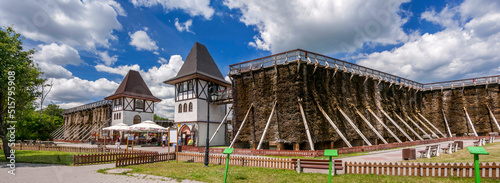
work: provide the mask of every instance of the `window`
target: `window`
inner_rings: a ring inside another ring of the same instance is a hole
[[[182,113],[182,104],[179,104],[178,111],[178,113]]]
[[[136,99],[135,108],[138,109],[144,109],[144,100],[138,99]]]
[[[192,112],[193,110],[193,105],[190,101],[189,106],[189,112]]]
[[[118,113],[118,119],[121,119],[121,113]]]
[[[120,98],[116,99],[115,100],[115,105],[122,105],[122,99]]]
[[[135,123],[133,124],[137,124],[141,122],[141,117],[139,115],[135,115],[134,118],[133,122]]]
[[[187,112],[187,105],[188,104],[184,103],[183,112]]]

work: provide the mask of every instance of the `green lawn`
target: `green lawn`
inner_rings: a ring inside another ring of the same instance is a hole
[[[124,167],[133,169],[130,173],[149,174],[177,179],[178,181],[186,179],[207,182],[222,182],[224,177],[224,172],[225,166],[219,165],[211,165],[207,168],[204,168],[202,163],[198,163],[178,162],[172,161],[150,164],[135,165]],[[282,170],[262,168],[258,168],[231,166],[228,173],[228,182],[287,182],[328,182],[328,175],[324,174],[308,173],[304,173],[298,174],[297,172],[289,170]],[[332,182],[375,182],[379,183],[386,182],[403,182],[407,183],[438,182],[450,183],[473,182],[474,178],[441,178],[419,177],[390,176],[374,175],[356,175],[351,174],[347,175],[340,175],[332,177]],[[500,180],[482,179],[483,182],[500,182]]]
[[[457,152],[450,154],[442,154],[438,157],[426,158],[420,158],[416,160],[412,160],[409,162],[428,162],[443,163],[460,162],[458,163],[468,162],[472,163],[473,161],[473,155],[469,153],[469,152],[465,146],[464,149],[460,150]],[[487,144],[483,146],[490,155],[480,155],[480,162],[500,162],[500,142],[494,142],[496,143]],[[407,162],[409,161],[404,161]]]
[[[87,154],[85,153],[64,152],[56,151],[32,151],[20,150],[16,150],[15,153],[17,159],[16,162],[31,163],[49,164],[53,164],[72,165],[73,163],[73,155],[82,154]],[[0,161],[6,161],[4,155],[3,150],[0,150]]]

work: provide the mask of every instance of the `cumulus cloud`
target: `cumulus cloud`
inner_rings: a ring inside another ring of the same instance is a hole
[[[108,66],[113,64],[114,63],[118,60],[118,55],[116,55],[110,56],[107,51],[102,51],[104,52],[97,52],[97,53],[99,56],[101,60],[102,61],[106,64],[104,65],[108,65]]]
[[[53,44],[43,45],[38,45],[39,49],[33,56],[33,59],[37,62],[43,62],[55,64],[60,65],[64,65],[62,66],[69,64],[74,65],[78,65],[83,62],[82,61],[79,54],[77,50],[70,46],[65,44],[60,45],[56,43],[51,43]]]
[[[119,84],[115,82],[102,78],[95,81],[91,81],[78,78],[79,77],[75,77],[70,79],[63,78],[53,79],[53,86],[51,91],[48,95],[46,101],[59,104],[64,108],[69,108],[95,101],[95,98],[99,98],[100,101],[105,97],[111,95],[117,88]],[[89,95],[90,92],[93,95]]]
[[[180,23],[177,17],[175,20],[174,26],[175,24],[176,29],[180,32],[185,32],[183,31],[189,32],[194,34],[195,33],[191,31],[190,28],[192,25],[192,20],[190,19],[183,23]]]
[[[56,42],[76,47],[77,46],[90,50],[98,46],[109,47],[109,40],[116,40],[117,38],[113,33],[114,30],[121,30],[122,26],[117,19],[117,16],[127,16],[120,4],[112,0],[88,1],[90,0],[76,1],[59,0],[49,1],[15,0],[17,1],[0,1],[0,25],[14,25],[15,30],[19,32],[25,37],[36,41],[40,41],[48,43]]]
[[[143,32],[143,30],[136,31],[136,32],[132,34],[129,31],[129,35],[131,39],[131,40],[129,44],[136,47],[137,50],[141,50],[156,51],[158,48],[155,41],[153,41],[145,31],[147,31],[147,28],[145,28]]]
[[[164,58],[160,57],[158,62],[162,65],[158,67],[154,66],[146,70],[141,70],[140,66],[136,64],[134,65],[125,65],[114,67],[112,67],[100,64],[95,66],[96,71],[118,74],[124,76],[128,73],[129,70],[134,70],[139,71],[142,77],[148,86],[151,91],[153,95],[163,100],[162,102],[156,104],[155,112],[162,116],[173,117],[173,111],[174,105],[173,98],[175,94],[174,87],[163,83],[164,81],[176,76],[176,75],[184,63],[180,55],[172,55],[168,61]]]
[[[43,73],[43,77],[48,78],[66,78],[68,79],[73,77],[72,73],[70,71],[59,65],[54,64],[46,62],[37,62],[35,61]]]
[[[182,10],[187,13],[192,17],[197,16],[202,16],[206,19],[211,19],[215,11],[210,5],[210,0],[154,0],[131,0],[132,4],[136,7],[150,7],[160,5],[164,8],[165,11]]]
[[[401,17],[407,13],[401,10],[400,6],[402,3],[409,2],[409,0],[374,0],[370,1],[356,0],[340,0],[336,1],[324,0],[310,1],[292,0],[284,2],[280,1],[236,0],[225,0],[223,4],[232,9],[239,10],[241,13],[239,20],[248,26],[255,27],[258,33],[248,45],[264,50],[269,50],[274,53],[297,48],[301,48],[317,52],[329,54],[340,52],[352,52],[366,44],[381,44],[381,45],[401,43],[407,41],[408,36],[401,27],[407,22],[407,18]]]
[[[381,70],[399,75],[422,82],[430,82],[457,79],[474,77],[497,74],[500,66],[500,48],[497,43],[500,42],[500,3],[487,1],[473,1],[467,0],[455,7],[447,7],[438,13],[433,10],[422,13],[422,19],[428,21],[442,25],[446,29],[432,34],[426,33],[415,39],[407,42],[401,46],[389,51],[375,52],[370,54],[360,55],[357,63],[369,67]]]

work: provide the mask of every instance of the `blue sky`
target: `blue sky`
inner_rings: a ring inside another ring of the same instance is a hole
[[[288,1],[226,0],[221,1],[199,0],[137,0],[125,1],[103,0],[36,1],[22,0],[16,1],[0,0],[0,26],[13,25],[14,29],[25,36],[24,47],[39,50],[33,57],[54,85],[46,103],[55,103],[67,108],[102,99],[106,96],[112,94],[129,69],[139,70],[155,96],[164,100],[157,104],[156,111],[160,116],[173,117],[173,88],[161,82],[175,76],[195,41],[206,45],[224,76],[228,73],[229,65],[293,49],[299,48],[327,55],[425,83],[498,74],[500,70],[500,45],[500,3],[492,0],[468,1],[455,0],[439,1],[383,0],[364,1],[360,0],[316,1],[292,0]]]

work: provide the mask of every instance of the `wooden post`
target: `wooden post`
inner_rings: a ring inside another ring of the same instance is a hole
[[[500,126],[494,115],[490,109],[491,108],[487,105],[488,110],[490,115],[492,119],[495,123],[499,131],[500,131]]]
[[[324,110],[322,108],[316,100],[317,105],[319,109],[327,120],[332,126],[339,135],[344,142],[345,142],[348,147],[352,147],[352,145],[350,143],[341,132],[339,129],[334,123],[328,116]]]
[[[315,150],[314,147],[310,133],[308,125],[306,119],[305,114],[303,110],[302,104],[301,103],[301,99],[299,99],[299,103],[298,101],[300,111],[302,116],[303,122],[305,127],[307,138],[308,136],[308,140],[310,147],[310,149],[314,151]]]
[[[300,143],[297,142],[293,144],[294,150],[296,151],[300,151]]]
[[[424,139],[411,127],[394,111],[393,111],[395,116],[411,131],[414,133],[416,137],[423,141]]]
[[[245,116],[243,121],[242,122],[238,131],[234,137],[233,141],[230,145],[229,148],[232,148],[233,147],[235,142],[241,131],[241,130],[245,123],[252,107],[253,107],[253,103],[252,102],[248,110],[246,115]]]
[[[432,132],[430,133],[438,138],[440,137],[438,135],[433,132],[435,131],[433,131],[426,125],[424,125],[426,124],[422,122],[418,117],[413,114],[412,114],[415,119],[421,124],[430,132]],[[431,137],[432,139],[432,136]]]
[[[128,150],[128,147],[129,141],[127,137],[127,139],[126,152],[127,154]]]
[[[348,122],[360,136],[368,145],[368,146],[372,146],[372,145],[364,135],[351,120],[343,111],[337,104],[336,107],[341,113]]]
[[[272,118],[276,105],[277,101],[275,101],[270,115],[268,119],[267,123],[264,130],[258,145],[257,148],[257,149],[261,149],[262,142],[264,141],[266,133],[270,124]]]
[[[227,113],[219,125],[217,129],[214,133],[213,136],[210,138],[209,145],[215,137],[218,132],[223,124],[224,124],[224,122],[230,113],[233,107],[231,106]]]
[[[449,137],[452,137],[452,134],[450,129],[449,126],[446,116],[445,111],[444,113],[444,109],[442,109],[443,116],[447,131],[448,131],[449,135]]]
[[[389,133],[391,135],[400,143],[402,143],[402,141],[389,129],[373,111],[368,107],[367,108],[367,109],[376,119]]]
[[[419,113],[417,113],[420,117],[424,119],[424,121],[426,121],[429,125],[430,123],[431,127],[433,127],[438,133],[442,135],[443,138],[446,138],[446,136],[437,128],[421,114]]]
[[[470,124],[475,136],[477,137],[478,135],[472,122],[465,107],[464,108],[465,114],[469,123]]]
[[[369,127],[377,136],[378,138],[384,142],[384,144],[388,144],[388,143],[380,134],[371,124],[360,112],[358,109],[353,106],[353,107],[356,111],[356,112]],[[333,146],[332,144],[332,148],[333,150]]]
[[[284,142],[278,142],[277,145],[277,149],[278,151],[283,150],[284,150]]]
[[[386,116],[393,125],[403,133],[403,135],[405,135],[408,140],[413,141],[413,139],[398,125],[385,111],[381,108],[380,107],[381,112]]]
[[[432,136],[430,135],[426,132],[413,120],[411,118],[408,114],[407,116],[407,119],[411,121],[409,122],[411,122],[425,135],[430,136],[428,137],[432,139]]]

